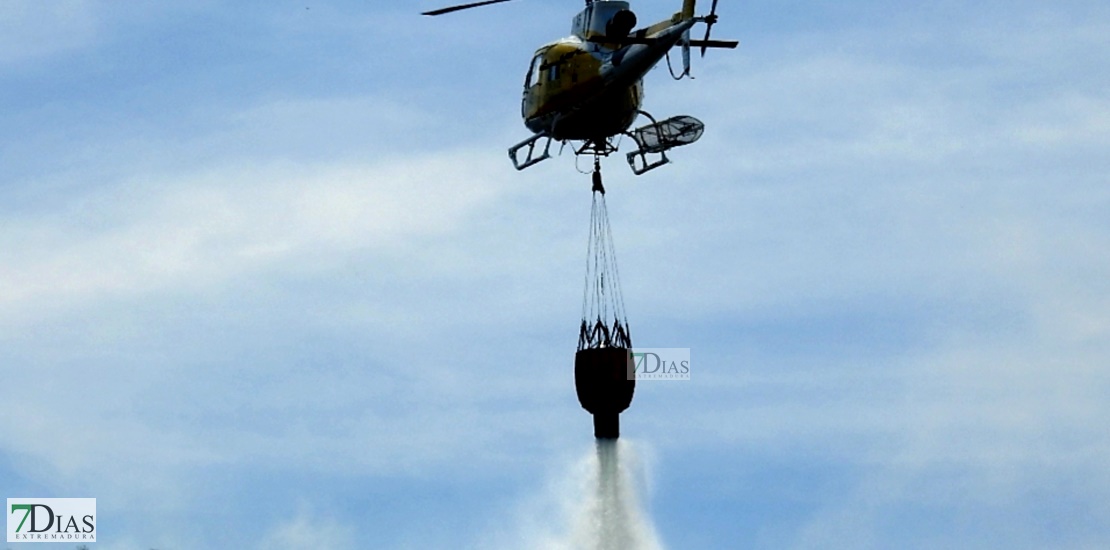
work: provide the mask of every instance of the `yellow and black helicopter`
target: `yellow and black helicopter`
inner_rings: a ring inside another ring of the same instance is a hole
[[[670,65],[669,52],[678,45],[681,49],[683,67],[680,73],[670,72],[675,79],[690,76],[690,48],[699,48],[703,57],[708,48],[735,48],[739,42],[710,40],[710,31],[717,20],[715,0],[707,16],[695,16],[695,0],[683,0],[682,9],[671,17],[635,31],[637,19],[626,0],[586,0],[586,6],[572,21],[572,35],[541,46],[535,53],[525,79],[522,107],[523,124],[535,134],[509,148],[509,155],[516,169],[522,170],[550,157],[551,142],[582,142],[574,148],[576,155],[591,154],[596,158],[616,152],[619,136],[631,136],[638,148],[626,156],[634,174],[639,175],[669,162],[666,150],[697,141],[704,129],[703,123],[692,116],[678,116],[658,121],[641,109],[644,75],[665,57]],[[433,16],[510,0],[486,0],[424,12]],[[699,41],[690,38],[691,28],[698,23],[706,23],[705,37]],[[629,130],[641,113],[652,122],[633,130]]]

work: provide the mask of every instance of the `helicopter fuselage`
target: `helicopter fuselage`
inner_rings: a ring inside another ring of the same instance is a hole
[[[681,46],[682,70],[677,75],[671,67],[671,76],[677,80],[690,76],[690,54],[693,47],[699,48],[703,57],[708,48],[736,48],[739,42],[731,40],[710,40],[710,30],[717,21],[716,8],[719,0],[713,0],[709,15],[695,16],[695,0],[682,0],[682,9],[669,18],[635,31],[636,17],[625,0],[585,0],[586,8],[574,17],[570,36],[547,44],[536,50],[526,74],[521,107],[522,119],[532,135],[508,148],[508,153],[515,169],[522,170],[550,158],[552,142],[582,141],[575,148],[575,155],[595,155],[595,175],[599,174],[598,158],[614,153],[619,147],[618,135],[629,136],[637,147],[626,155],[630,168],[638,175],[668,163],[667,151],[696,141],[702,134],[704,124],[692,116],[684,115],[658,120],[642,110],[644,76],[676,46]],[[511,0],[476,0],[422,13],[432,16],[506,2]],[[689,30],[698,22],[706,25],[704,39],[692,41]],[[629,130],[641,113],[649,119],[649,124]]]
[[[575,18],[572,36],[544,45],[536,51],[526,77],[522,103],[522,115],[525,125],[534,133],[547,135],[557,140],[601,140],[627,131],[640,113],[643,96],[643,78],[683,36],[695,22],[688,14],[680,12],[670,19],[630,34],[635,18],[624,1],[596,0]]]

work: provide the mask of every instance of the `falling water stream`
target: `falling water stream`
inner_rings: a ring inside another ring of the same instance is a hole
[[[647,493],[648,472],[641,457],[641,446],[627,439],[597,439],[594,446],[555,470],[548,481],[546,489],[535,494],[518,508],[518,520],[511,528],[492,530],[481,547],[510,550],[523,548],[549,550],[662,550],[654,524],[642,497]]]
[[[591,478],[581,499],[570,535],[569,547],[593,550],[661,550],[655,530],[639,499],[637,483],[641,466],[632,445],[621,440],[600,439],[596,441],[595,455],[590,461],[590,467],[587,475]]]

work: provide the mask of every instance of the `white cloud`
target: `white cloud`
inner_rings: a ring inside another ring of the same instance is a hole
[[[364,316],[329,322],[334,309],[304,311],[302,323],[346,323],[389,335],[419,331],[415,318],[434,314],[428,304],[373,292],[374,280],[401,276],[410,269],[405,260],[424,241],[446,239],[505,192],[505,166],[463,173],[458,165],[479,166],[483,157],[459,151],[435,156],[394,157],[369,163],[219,167],[182,175],[139,177],[72,197],[63,213],[26,212],[3,221],[0,274],[0,324],[4,325],[5,359],[12,368],[2,392],[5,403],[22,411],[0,423],[0,431],[21,470],[34,479],[68,487],[94,486],[104,498],[133,507],[167,506],[177,510],[212,489],[188,482],[199,469],[237,467],[258,460],[274,466],[333,472],[394,472],[423,467],[461,449],[481,446],[483,439],[466,436],[465,425],[480,423],[479,414],[455,396],[442,407],[429,403],[399,415],[389,390],[408,392],[435,360],[412,364],[413,372],[391,372],[372,364],[355,373],[311,364],[303,369],[293,357],[269,357],[282,343],[264,331],[283,328],[267,318],[250,321],[251,342],[189,325],[189,315],[213,316],[218,325],[240,318],[234,299],[285,281],[333,272],[356,257],[369,283],[350,307]],[[126,471],[133,484],[99,483],[108,471]],[[247,353],[246,364],[230,365],[229,351],[238,348]],[[406,362],[385,349],[376,351],[374,361]],[[443,384],[425,385],[434,395]],[[64,439],[42,435],[69,433]],[[336,424],[332,412],[346,419]]]
[[[0,302],[4,307],[6,325],[16,320],[17,314],[36,315],[43,313],[42,305],[78,303],[99,297],[141,294],[172,288],[198,288],[221,284],[244,273],[279,265],[334,262],[339,255],[369,248],[386,250],[406,246],[406,238],[449,231],[502,189],[503,183],[478,176],[498,172],[496,167],[464,174],[456,169],[462,162],[474,166],[474,156],[461,152],[437,157],[384,160],[374,164],[303,166],[284,164],[218,169],[182,176],[143,178],[97,190],[81,200],[89,210],[75,214],[9,218],[3,223],[5,257],[0,272]]]
[[[272,530],[257,547],[261,550],[278,548],[293,550],[313,550],[317,549],[338,550],[361,547],[356,543],[355,529],[336,520],[311,514],[303,508],[294,518],[282,524],[275,526]]]

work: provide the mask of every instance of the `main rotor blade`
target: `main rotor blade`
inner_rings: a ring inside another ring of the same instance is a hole
[[[421,15],[434,16],[448,13],[486,5],[510,1],[511,0],[486,0],[465,4],[457,5],[425,12]]]

